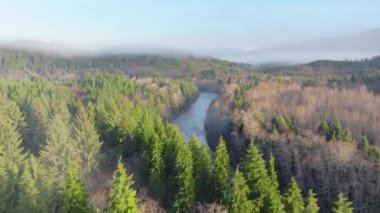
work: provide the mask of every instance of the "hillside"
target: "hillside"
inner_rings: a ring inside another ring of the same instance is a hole
[[[316,39],[308,39],[299,41],[295,41],[285,44],[272,46],[270,47],[258,49],[241,55],[241,59],[256,64],[275,62],[293,63],[305,63],[321,59],[323,58],[333,60],[354,59],[367,58],[376,55],[380,53],[380,28],[359,32],[348,33],[331,37],[327,37]]]
[[[328,76],[351,75],[367,75],[376,72],[380,70],[380,56],[376,56],[370,59],[366,59],[355,61],[350,61],[348,60],[344,61],[324,60],[320,60],[305,64],[294,65],[290,66],[280,66],[268,68],[264,68],[264,72],[268,73],[290,75],[297,75],[320,76]]]
[[[152,76],[175,77],[190,77],[197,76],[203,78],[212,78],[225,76],[229,76],[252,71],[253,67],[250,65],[209,58],[182,57],[151,55],[129,55],[125,54],[111,55],[85,55],[68,57],[35,51],[20,50],[4,48],[0,50],[0,73],[2,77],[11,77],[15,78],[24,76],[39,75],[54,79],[71,78],[76,78],[85,74],[97,71],[101,71],[125,74],[132,76]]]

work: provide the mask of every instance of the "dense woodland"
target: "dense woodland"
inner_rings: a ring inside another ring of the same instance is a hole
[[[283,77],[249,73],[245,65],[207,59],[179,59],[145,56],[119,56],[92,58],[67,58],[36,53],[3,50],[0,59],[0,67],[3,78],[0,83],[0,212],[289,212],[293,213],[334,212],[339,213],[379,211],[380,196],[379,170],[380,154],[378,129],[380,113],[377,106],[380,97],[362,85],[350,88],[325,85],[315,78],[316,84],[306,84],[302,76]],[[195,136],[189,141],[168,121],[197,97],[198,89],[194,83],[199,79],[225,83],[220,96],[210,107],[207,118],[208,143],[200,144]],[[190,64],[196,65],[194,79],[189,81],[186,68]],[[142,63],[147,63],[146,67],[154,67],[146,77],[131,74],[147,71],[142,68]],[[170,65],[160,68],[156,62]]]
[[[352,88],[335,88],[319,85],[307,86],[300,82],[298,78],[292,79],[262,77],[253,81],[243,81],[237,84],[226,85],[220,99],[214,103],[210,109],[206,126],[210,129],[209,134],[214,134],[220,132],[228,139],[228,145],[235,164],[239,164],[251,140],[255,141],[267,161],[272,154],[275,158],[281,192],[285,190],[287,183],[294,176],[305,195],[311,187],[318,196],[320,208],[324,212],[328,211],[332,206],[331,202],[339,193],[343,193],[351,199],[356,212],[377,212],[379,208],[380,180],[379,175],[380,149],[379,145],[378,124],[379,120],[378,95],[368,90],[363,86]],[[225,123],[215,129],[215,123]],[[210,135],[210,139],[216,136]]]
[[[366,85],[368,89],[378,93],[380,92],[380,56],[376,56],[372,58],[353,61],[351,60],[340,61],[322,60],[300,65],[274,67],[268,68],[262,68],[261,70],[266,73],[270,73],[279,76],[290,76],[297,79],[302,79],[305,84],[323,84],[331,86],[337,86],[354,87],[360,84]]]
[[[11,78],[20,78],[37,75],[52,79],[75,79],[79,77],[83,77],[85,74],[99,71],[126,74],[130,76],[144,77],[149,76],[158,77],[156,76],[167,77],[199,77],[205,79],[224,79],[244,73],[252,71],[253,67],[251,65],[231,62],[210,58],[182,57],[166,56],[144,55],[99,55],[89,56],[85,55],[69,56],[65,57],[52,54],[2,48],[0,51],[0,76]]]

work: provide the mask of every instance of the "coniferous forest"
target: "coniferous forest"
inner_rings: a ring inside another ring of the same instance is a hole
[[[226,143],[221,133],[211,150],[207,143],[200,143],[195,135],[188,142],[177,127],[169,123],[170,117],[181,111],[197,97],[198,89],[194,82],[156,77],[142,78],[131,78],[124,75],[95,72],[73,80],[47,80],[42,74],[16,80],[4,79],[0,81],[0,123],[1,165],[0,212],[202,212],[319,212],[319,198],[312,187],[303,192],[295,178],[291,177],[285,186],[280,185],[275,156],[263,157],[260,137],[245,142],[246,148],[240,151],[237,159],[231,152],[231,138],[226,137],[230,142]],[[249,111],[250,99],[246,99],[246,92],[257,87],[258,78],[254,77],[244,86],[237,88],[231,103],[231,110],[244,109]],[[319,131],[330,140],[353,140],[350,132],[336,123],[322,123]],[[268,130],[276,135],[299,131],[289,116],[284,114],[274,117]],[[343,193],[339,193],[328,205],[332,212],[353,212],[353,204]],[[361,147],[370,150],[372,146],[368,142]]]
[[[296,0],[277,1],[253,0],[232,1],[120,0],[10,0],[0,2],[0,213],[380,213],[380,0],[320,0],[316,1]]]

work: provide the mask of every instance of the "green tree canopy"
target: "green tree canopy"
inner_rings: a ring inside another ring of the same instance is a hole
[[[247,151],[247,153],[242,163],[242,168],[244,172],[245,178],[250,189],[250,199],[254,200],[255,204],[258,208],[263,207],[265,199],[268,199],[270,187],[270,179],[266,168],[266,164],[258,150],[256,146],[251,142]]]
[[[332,208],[333,213],[352,213],[353,211],[352,203],[341,193],[338,195],[338,199],[335,201],[333,209]]]
[[[308,193],[306,206],[304,212],[307,213],[317,213],[319,212],[318,199],[315,193],[310,189],[309,189]]]
[[[283,204],[284,202],[286,212],[293,213],[302,213],[304,210],[304,203],[301,189],[299,188],[297,183],[294,177],[292,177],[285,191],[283,198]]]
[[[231,193],[231,199],[229,207],[229,211],[232,213],[244,213],[259,212],[258,209],[254,209],[253,203],[249,200],[248,195],[249,197],[249,188],[247,185],[243,175],[239,170],[239,168],[237,168],[233,179],[233,185]]]
[[[179,144],[179,146],[175,166],[177,172],[176,179],[179,189],[179,190],[175,198],[174,208],[176,209],[176,212],[184,213],[189,211],[190,207],[193,205],[195,197],[194,183],[192,154],[187,144]]]
[[[134,213],[138,212],[138,201],[136,197],[136,191],[131,187],[134,183],[132,179],[132,175],[128,176],[123,165],[119,159],[119,161],[116,170],[113,175],[112,184],[110,192],[109,197],[107,212],[112,213]]]
[[[76,167],[70,163],[68,167],[66,180],[65,187],[63,194],[64,202],[64,211],[67,213],[77,213],[81,212],[82,213],[91,212],[87,202],[88,197],[85,191],[84,184],[81,179],[79,175],[78,171]]]
[[[215,156],[213,164],[213,171],[212,175],[213,179],[214,195],[215,200],[222,203],[223,204],[227,205],[228,203],[228,198],[230,186],[230,164],[228,152],[224,141],[222,137],[220,137],[217,148],[216,149]]]
[[[83,173],[87,174],[97,169],[98,167],[98,163],[100,159],[100,153],[101,145],[98,134],[92,121],[89,117],[85,110],[85,108],[81,107],[74,120],[73,127],[73,137],[75,149],[77,160],[80,164]]]

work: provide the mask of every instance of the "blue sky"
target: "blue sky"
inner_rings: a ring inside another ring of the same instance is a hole
[[[294,41],[333,36],[351,32],[363,31],[380,27],[380,0],[374,0],[244,0],[239,1],[217,0],[134,0],[67,0],[63,1],[45,0],[0,0],[0,40],[6,41],[24,39],[59,42],[82,47],[102,47],[120,45],[135,45],[156,46],[183,49],[212,49],[225,48],[250,50]]]

